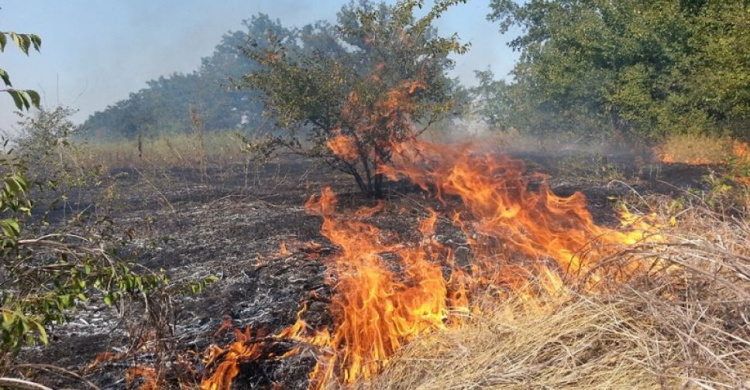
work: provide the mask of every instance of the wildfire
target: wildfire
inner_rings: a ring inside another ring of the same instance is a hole
[[[354,160],[358,158],[356,143],[355,139],[349,136],[344,135],[339,131],[332,131],[336,135],[328,140],[326,144],[331,151],[335,154],[348,161]]]
[[[382,204],[348,213],[337,211],[334,192],[327,187],[305,204],[307,212],[323,217],[321,233],[340,250],[333,255],[317,257],[328,267],[326,282],[332,289],[329,308],[334,321],[328,328],[312,329],[304,320],[306,305],[299,311],[296,323],[276,334],[236,330],[236,342],[225,348],[212,346],[204,364],[213,374],[202,382],[202,389],[229,389],[241,363],[260,359],[283,358],[311,350],[318,360],[309,377],[309,388],[318,389],[333,381],[348,384],[371,378],[381,370],[398,349],[421,335],[459,325],[464,313],[481,313],[487,298],[502,299],[512,294],[527,298],[532,306],[538,294],[563,294],[573,288],[588,291],[598,291],[605,279],[623,281],[655,264],[609,261],[621,246],[648,240],[660,240],[650,219],[623,212],[619,230],[596,225],[580,192],[567,197],[554,195],[544,174],[527,172],[522,161],[482,150],[473,145],[447,146],[421,142],[408,135],[413,127],[406,110],[416,92],[426,87],[421,82],[401,83],[369,112],[354,92],[341,117],[349,123],[361,123],[346,134],[334,130],[326,145],[345,162],[358,158],[357,139],[369,136],[378,125],[391,130],[391,139],[377,141],[386,143],[390,164],[378,164],[377,173],[392,179],[406,178],[434,195],[450,212],[442,214],[430,209],[415,228],[422,238],[413,242],[396,240],[365,220],[384,210]],[[462,231],[472,258],[457,263],[454,247],[437,239],[435,233],[439,224],[453,225]],[[281,352],[272,346],[282,342],[295,345]]]
[[[592,291],[603,278],[627,279],[646,264],[632,263],[616,268],[602,264],[621,245],[660,237],[648,235],[653,226],[645,219],[624,212],[622,231],[596,225],[586,207],[586,200],[580,192],[568,197],[557,196],[550,189],[543,174],[526,174],[522,161],[478,151],[468,145],[456,148],[412,141],[395,147],[394,164],[380,167],[380,172],[392,178],[406,177],[426,190],[431,190],[446,204],[453,198],[460,198],[466,210],[457,211],[448,219],[431,210],[417,228],[424,238],[418,242],[391,242],[378,228],[363,221],[383,209],[382,204],[345,215],[336,212],[336,196],[328,187],[307,202],[306,210],[323,217],[322,234],[340,249],[336,255],[322,259],[330,270],[327,282],[333,289],[330,306],[334,322],[330,329],[310,329],[303,319],[305,309],[300,310],[296,324],[275,335],[253,334],[250,330],[236,331],[236,342],[226,348],[212,347],[206,367],[214,367],[212,376],[204,381],[203,389],[228,389],[240,362],[272,357],[267,343],[282,340],[297,342],[299,346],[284,353],[282,357],[299,353],[306,345],[318,351],[318,363],[310,377],[310,388],[320,388],[335,378],[345,385],[370,378],[377,374],[400,347],[424,334],[460,324],[460,318],[454,313],[482,311],[471,299],[478,291],[493,291],[498,300],[509,294],[527,294],[531,300],[536,292],[530,286],[556,293],[575,283]],[[455,265],[453,249],[433,238],[440,218],[462,228],[473,253],[473,261],[468,267]]]

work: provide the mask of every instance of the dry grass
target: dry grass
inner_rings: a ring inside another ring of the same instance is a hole
[[[675,135],[668,138],[663,144],[656,148],[655,152],[663,162],[672,163],[705,164],[716,164],[725,163],[733,154],[733,149],[734,143],[732,139],[727,137],[722,138],[713,136],[697,135]]]
[[[541,305],[517,299],[498,303],[491,315],[470,318],[459,328],[426,336],[403,349],[377,379],[359,388],[384,389],[659,389],[667,388],[750,389],[750,250],[747,244],[750,234],[749,222],[740,220],[724,220],[704,210],[695,208],[682,212],[679,226],[666,232],[670,243],[647,245],[621,253],[618,257],[624,261],[636,258],[659,259],[678,266],[668,271],[657,271],[604,294],[572,293],[563,298],[544,298]]]
[[[125,140],[86,144],[84,159],[90,165],[100,165],[109,169],[114,168],[133,167],[141,169],[152,167],[175,167],[199,169],[204,164],[223,166],[243,162],[247,156],[243,153],[244,145],[239,138],[230,133],[213,133],[204,135],[173,135],[142,140],[142,152],[139,156],[138,140]]]

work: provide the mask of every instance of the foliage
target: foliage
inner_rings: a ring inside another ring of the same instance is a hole
[[[16,149],[22,152],[27,158],[38,161],[48,155],[59,146],[70,146],[68,141],[75,131],[75,125],[70,121],[69,117],[76,111],[66,107],[57,107],[51,110],[41,107],[38,111],[32,115],[21,115],[22,120],[19,122],[21,134],[13,138]]]
[[[506,130],[503,127],[508,123],[512,114],[507,111],[510,106],[508,99],[508,93],[509,87],[504,80],[496,80],[494,74],[489,67],[486,71],[474,71],[478,84],[476,87],[470,88],[469,91],[473,98],[474,114],[478,115],[482,120],[493,128]]]
[[[67,120],[70,111],[65,109],[46,111],[42,109],[37,116],[26,120],[27,137],[16,142],[24,154],[20,155],[10,148],[7,139],[3,144],[0,160],[0,253],[2,259],[0,270],[0,374],[6,373],[13,358],[23,345],[48,342],[47,330],[50,326],[64,322],[77,303],[87,300],[92,294],[99,293],[106,304],[113,304],[128,295],[146,296],[165,281],[163,276],[147,272],[135,272],[132,264],[118,259],[114,251],[104,245],[101,236],[74,233],[68,225],[54,229],[42,220],[46,234],[36,234],[33,227],[41,221],[34,211],[36,202],[41,191],[49,191],[52,181],[29,180],[29,167],[38,171],[45,169],[43,165],[35,165],[53,146],[62,145],[72,125]],[[31,46],[38,50],[41,41],[37,36],[7,33],[26,54]],[[38,105],[38,95],[32,92],[15,90],[22,101],[16,103],[19,109],[30,108],[30,104]],[[2,33],[0,44],[4,49],[6,33]],[[4,81],[8,86],[7,73],[3,73]]]
[[[417,135],[412,120],[425,126],[456,110],[456,83],[444,74],[453,64],[447,55],[466,51],[467,47],[459,43],[457,36],[440,38],[431,23],[452,5],[463,1],[439,1],[424,17],[417,19],[413,14],[414,9],[423,5],[421,1],[404,1],[392,6],[363,0],[345,5],[339,13],[336,25],[320,22],[289,34],[268,36],[264,44],[255,43],[245,51],[250,58],[262,65],[261,69],[247,73],[239,83],[239,88],[258,90],[268,113],[278,125],[281,135],[272,141],[297,153],[322,160],[334,168],[352,175],[363,193],[373,196],[381,196],[383,176],[376,172],[377,166],[390,160],[391,144]]]
[[[144,274],[133,272],[132,265],[117,259],[113,251],[99,246],[96,236],[86,237],[68,232],[64,229],[38,236],[32,234],[32,230],[27,226],[32,217],[34,202],[32,183],[27,180],[27,163],[10,152],[5,151],[1,160],[4,186],[0,196],[0,210],[2,230],[0,234],[0,254],[3,258],[0,282],[2,289],[0,296],[2,315],[0,350],[0,358],[3,366],[9,363],[8,359],[24,345],[37,341],[48,343],[46,328],[65,321],[76,302],[85,301],[95,291],[101,292],[105,303],[112,304],[127,294],[142,294],[150,292],[164,281],[162,276],[149,273]],[[44,187],[43,183],[33,183],[40,187]]]
[[[492,0],[489,19],[500,22],[500,32],[507,32],[514,25],[521,27],[522,33],[509,44],[512,48],[521,52],[521,59],[512,72],[515,80],[509,91],[511,104],[507,111],[513,113],[505,124],[540,135],[550,135],[561,131],[594,136],[613,131],[653,139],[668,134],[727,132],[746,137],[750,112],[750,63],[747,59],[750,42],[747,3],[742,1],[658,1],[626,0],[614,2],[601,0],[534,0],[521,4],[508,0]]]
[[[5,85],[6,89],[0,89],[0,92],[7,92],[12,98],[16,106],[19,110],[24,109],[29,110],[32,106],[39,107],[40,103],[40,96],[36,91],[30,90],[22,90],[13,88],[9,74],[4,69],[0,68],[0,77]],[[28,55],[31,48],[39,52],[42,43],[41,38],[34,34],[20,34],[13,32],[6,32],[0,31],[0,52],[4,52],[6,46],[9,38],[23,52]]]

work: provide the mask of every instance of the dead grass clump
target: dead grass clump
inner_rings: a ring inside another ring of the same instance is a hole
[[[672,388],[733,389],[750,389],[750,250],[747,244],[750,234],[747,221],[718,219],[707,211],[695,209],[682,214],[688,222],[665,235],[671,235],[669,243],[651,244],[623,252],[619,257],[626,261],[638,258],[663,261],[677,266],[655,271],[605,294],[572,294],[563,300],[550,298],[535,302],[513,299],[498,303],[492,314],[468,319],[463,327],[429,335],[403,349],[377,379],[359,388],[386,389],[470,389],[489,388],[512,389],[542,388],[553,389],[653,389]]]

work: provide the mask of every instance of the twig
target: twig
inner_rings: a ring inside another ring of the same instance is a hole
[[[132,168],[146,181],[146,183],[154,189],[160,197],[170,209],[171,211],[175,212],[176,210],[159,188],[154,185],[142,172],[135,167]]]
[[[16,368],[24,368],[37,369],[45,371],[58,371],[63,373],[67,375],[84,383],[93,389],[100,390],[100,388],[92,382],[73,372],[64,368],[52,365],[46,364],[18,364],[13,366]]]
[[[53,390],[53,389],[43,385],[33,382],[25,380],[13,378],[0,377],[0,386],[7,387],[12,389],[29,390]]]

